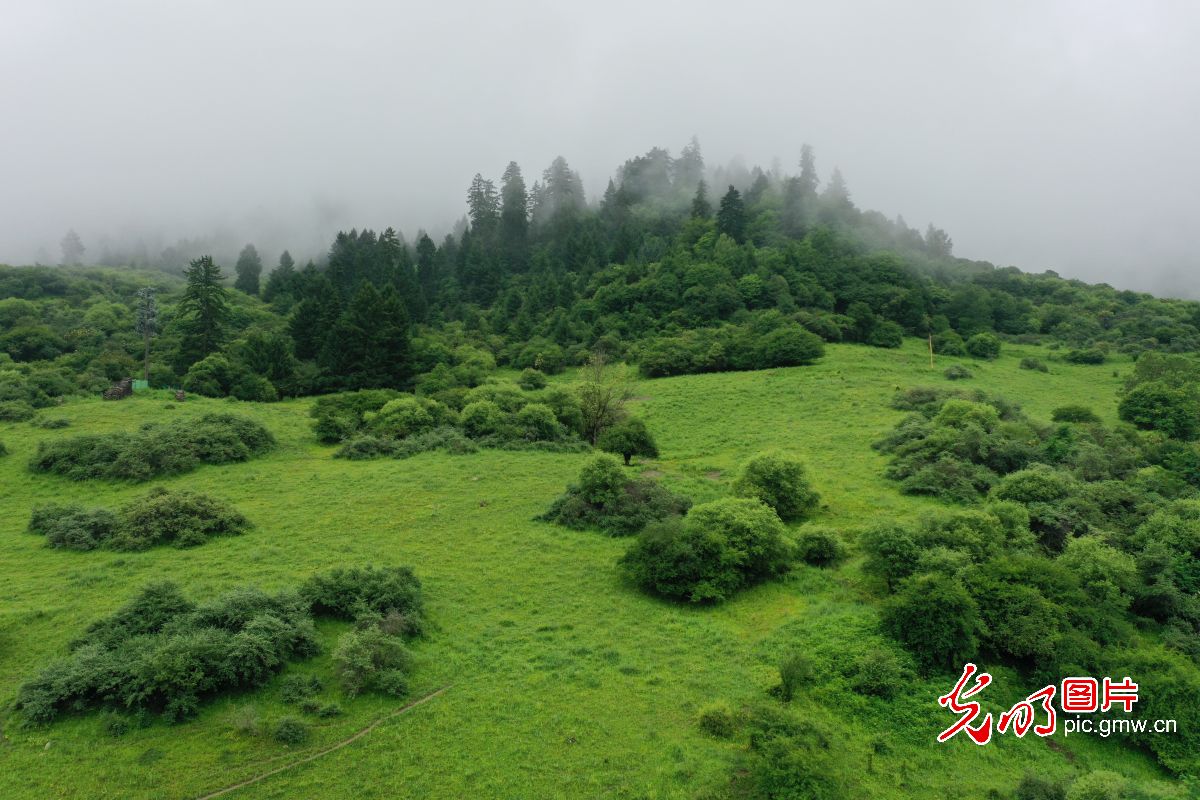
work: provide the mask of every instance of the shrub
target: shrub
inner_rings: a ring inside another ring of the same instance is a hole
[[[796,552],[799,559],[810,565],[822,567],[831,566],[841,559],[844,554],[844,548],[837,532],[830,527],[808,525],[802,529],[797,539]]]
[[[809,365],[824,355],[824,346],[820,337],[797,324],[783,326],[769,332],[759,340],[758,366],[764,368]]]
[[[787,572],[793,555],[783,536],[783,527],[775,512],[755,499],[727,498],[694,507],[680,523],[662,523],[648,527],[640,534],[621,561],[627,575],[637,584],[648,590],[668,597],[697,603],[716,602],[726,599],[745,586]]]
[[[1041,360],[1035,357],[1023,357],[1018,364],[1021,369],[1043,372],[1047,373],[1049,370],[1046,364]]]
[[[819,501],[819,496],[813,489],[808,479],[804,463],[797,458],[783,453],[769,452],[758,454],[745,463],[733,485],[734,491],[739,496],[758,499],[774,510],[780,518],[786,521],[798,519],[808,515],[815,509]]]
[[[399,615],[403,618],[406,635],[416,635],[420,633],[423,621],[423,605],[420,582],[409,567],[367,567],[357,568],[339,568],[310,577],[301,587],[301,594],[315,614],[350,620],[372,615],[380,616]]]
[[[618,461],[607,455],[598,455],[586,464],[581,472],[578,484],[569,486],[565,494],[556,499],[539,520],[557,523],[574,529],[595,528],[614,536],[631,535],[643,529],[647,524],[683,514],[690,506],[690,500],[672,493],[653,480],[627,478]]]
[[[892,649],[884,647],[877,647],[869,650],[855,661],[850,678],[850,686],[858,694],[887,698],[893,697],[904,684],[909,676],[900,659]]]
[[[948,330],[933,335],[933,346],[936,353],[949,356],[965,356],[967,353],[964,340],[958,333],[952,330]]]
[[[399,449],[399,443],[392,439],[367,434],[365,435],[357,435],[347,441],[334,452],[334,457],[350,460],[365,460],[395,455]]]
[[[329,444],[338,442],[351,436],[361,430],[365,424],[364,419],[365,414],[378,411],[388,402],[401,396],[399,391],[388,389],[369,389],[358,391],[326,395],[318,398],[310,410],[314,431],[321,442]]]
[[[463,408],[461,415],[461,424],[468,435],[477,438],[499,433],[505,421],[505,414],[495,402],[488,400],[481,400],[469,403]]]
[[[268,450],[274,443],[274,436],[259,423],[230,414],[208,414],[195,421],[179,420],[160,425],[150,424],[133,433],[92,434],[39,442],[37,450],[29,465],[31,470],[60,474],[75,480],[102,478],[142,481],[192,470],[201,463],[217,464],[247,460]]]
[[[1034,773],[1026,773],[1017,786],[1015,792],[1015,800],[1066,800],[1065,790],[1060,783],[1040,776]]]
[[[912,574],[916,567],[921,553],[913,535],[906,529],[893,523],[879,523],[867,529],[860,538],[860,546],[867,556],[863,566],[864,572],[883,579],[890,591],[902,580]]]
[[[29,532],[46,536],[48,546],[79,550],[91,550],[104,545],[118,529],[118,518],[111,512],[100,508],[88,509],[75,505],[48,505],[34,508],[28,527]]]
[[[8,454],[8,450],[5,444],[0,440],[0,456],[4,456]]]
[[[71,423],[69,419],[60,417],[48,417],[34,420],[31,424],[39,428],[50,430],[62,429],[70,427]]]
[[[321,680],[315,675],[308,675],[292,674],[284,677],[280,686],[281,698],[284,703],[291,704],[298,704],[313,697],[321,691],[323,687]]]
[[[899,324],[889,320],[879,320],[872,328],[866,339],[866,343],[874,347],[887,348],[899,348],[903,343],[903,330]]]
[[[300,720],[293,717],[283,717],[276,724],[272,730],[272,737],[280,743],[291,746],[303,744],[309,737],[308,727]]]
[[[778,697],[785,702],[789,702],[793,699],[800,688],[811,683],[815,675],[815,670],[810,660],[801,654],[792,654],[779,665],[780,683],[777,690]]]
[[[1064,360],[1070,363],[1079,364],[1094,365],[1103,364],[1106,360],[1106,356],[1105,352],[1097,348],[1089,348],[1085,349],[1070,350],[1064,357]]]
[[[754,789],[753,796],[765,798],[819,798],[823,800],[835,800],[846,796],[844,782],[835,771],[830,737],[818,724],[792,716],[783,708],[760,709],[752,716],[747,776]]]
[[[978,333],[968,339],[966,343],[967,353],[972,357],[989,360],[993,360],[999,356],[1001,349],[1001,341],[992,333]]]
[[[657,458],[659,453],[655,440],[640,418],[630,417],[606,428],[600,435],[597,442],[598,447],[605,451],[621,455],[626,466],[630,465],[632,457],[636,455],[648,458]]]
[[[184,491],[172,491],[161,487],[121,508],[121,526],[109,543],[112,548],[120,550],[143,550],[157,544],[171,543],[178,547],[187,547],[201,544],[214,536],[237,535],[249,528],[249,521],[233,507],[206,495]]]
[[[530,403],[517,412],[515,421],[520,433],[521,437],[527,441],[554,441],[561,438],[564,431],[551,408],[541,403]]]
[[[341,636],[332,655],[335,671],[344,692],[351,698],[367,688],[377,689],[387,694],[402,696],[407,693],[407,684],[404,678],[404,671],[409,667],[411,658],[401,639],[386,633],[377,626],[370,626],[347,632]]]
[[[35,413],[34,407],[26,401],[5,401],[0,403],[0,422],[22,422],[31,419]]]
[[[363,419],[367,430],[374,435],[396,439],[404,439],[440,426],[452,425],[457,422],[457,416],[454,411],[441,402],[428,398],[420,398],[410,395],[404,395],[389,401],[376,412],[364,412]]]
[[[1126,779],[1120,774],[1106,770],[1098,770],[1079,777],[1071,785],[1066,794],[1066,800],[1121,800],[1125,795]]]
[[[1100,418],[1090,408],[1080,405],[1069,405],[1056,408],[1052,411],[1052,420],[1056,422],[1073,423],[1100,424]]]
[[[943,372],[944,377],[949,380],[960,380],[973,378],[973,374],[971,370],[961,365],[952,365]]]
[[[716,702],[701,708],[698,717],[698,725],[703,732],[716,738],[723,739],[731,738],[737,730],[737,718],[735,713],[726,702]]]
[[[1121,399],[1118,408],[1119,418],[1140,428],[1160,431],[1170,437],[1189,441],[1195,439],[1200,431],[1200,404],[1188,389],[1173,387],[1162,381],[1150,381],[1136,386]]]
[[[956,669],[964,662],[974,657],[978,646],[979,611],[976,602],[958,580],[942,575],[931,574],[913,577],[904,582],[899,592],[885,603],[880,620],[884,631],[907,647],[922,666],[931,669],[941,668]]]
[[[543,389],[547,384],[547,378],[545,374],[539,370],[532,367],[528,367],[523,370],[517,380],[517,384],[523,389],[527,391],[533,391]]]

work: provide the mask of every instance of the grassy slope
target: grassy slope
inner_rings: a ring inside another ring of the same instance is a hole
[[[148,580],[171,577],[197,597],[244,582],[279,588],[331,565],[372,561],[412,564],[424,580],[436,632],[420,646],[414,696],[451,683],[451,691],[324,759],[237,792],[237,797],[691,797],[725,786],[740,744],[707,739],[695,727],[696,709],[718,698],[739,704],[761,698],[783,653],[802,648],[829,666],[873,636],[874,613],[854,562],[830,573],[804,567],[784,582],[758,588],[717,609],[690,609],[657,602],[622,584],[613,566],[626,542],[530,522],[577,472],[586,455],[489,452],[460,457],[427,454],[405,461],[336,461],[308,432],[305,401],[261,406],[194,399],[171,410],[159,397],[117,403],[76,402],[53,414],[71,418],[74,427],[59,431],[0,424],[0,437],[12,452],[0,462],[0,698],[4,702],[91,619],[112,611]],[[881,517],[911,517],[933,504],[899,495],[880,475],[884,460],[868,446],[901,416],[886,405],[895,387],[945,381],[929,364],[918,341],[897,352],[836,345],[817,367],[685,377],[643,383],[638,403],[660,441],[664,479],[700,500],[720,496],[736,463],[761,448],[784,447],[806,455],[825,502],[820,521],[850,530]],[[59,552],[24,532],[30,506],[55,499],[114,505],[147,487],[70,482],[24,470],[38,439],[111,429],[231,407],[266,422],[282,442],[272,455],[246,464],[207,468],[161,483],[211,492],[234,501],[258,526],[247,535],[188,550],[161,549],[137,554]],[[344,703],[346,716],[314,723],[313,741],[293,750],[238,730],[241,719],[270,721],[290,712],[273,689],[217,700],[186,725],[154,725],[111,738],[98,713],[69,719],[47,728],[21,729],[7,719],[0,747],[0,797],[189,798],[268,769],[304,751],[346,737],[398,704],[375,696]],[[1063,775],[1103,765],[1145,779],[1165,779],[1148,757],[1111,743],[1080,737],[1064,741],[1065,755],[1034,739],[941,747],[932,738],[947,720],[933,699],[950,686],[940,681],[913,686],[911,698],[888,705],[872,700],[837,708],[846,696],[815,687],[795,702],[846,737],[836,757],[870,797],[975,798],[992,788],[1009,789],[1027,768]],[[1067,402],[1089,402],[1111,422],[1115,412],[1113,368],[1054,365],[1051,376],[1017,369],[1022,349],[1013,347],[996,363],[976,365],[973,385],[1019,398],[1036,418]],[[1001,671],[996,681],[1022,693],[1036,689]],[[298,668],[328,672],[321,658]],[[867,756],[881,738],[888,752]]]

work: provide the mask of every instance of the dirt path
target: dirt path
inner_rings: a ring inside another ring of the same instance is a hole
[[[290,769],[313,761],[330,753],[345,747],[366,735],[385,722],[429,701],[442,694],[452,687],[448,685],[409,703],[377,720],[349,737],[304,757],[240,782],[201,796],[196,800],[210,800],[230,793]]]

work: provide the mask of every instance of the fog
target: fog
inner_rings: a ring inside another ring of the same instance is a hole
[[[1199,250],[1191,235],[1200,207],[1200,48],[1200,5],[1189,2],[941,2],[609,2],[584,5],[559,2],[84,2],[0,0],[0,263],[58,262],[60,237],[74,227],[88,249],[85,260],[99,257],[105,241],[144,239],[152,253],[182,237],[254,241],[270,264],[283,246],[302,259],[320,254],[338,227],[397,227],[411,241],[419,228],[444,233],[465,212],[464,195],[473,173],[497,178],[512,159],[532,178],[561,153],[597,195],[619,163],[656,145],[678,150],[695,134],[711,167],[737,157],[769,167],[774,157],[792,171],[803,142],[813,144],[822,176],[840,166],[858,206],[901,215],[915,228],[932,222],[950,232],[958,255],[1163,293],[1200,297]]]

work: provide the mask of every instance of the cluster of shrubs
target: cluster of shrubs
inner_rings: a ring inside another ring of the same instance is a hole
[[[311,578],[297,590],[268,594],[254,588],[236,588],[204,604],[189,600],[171,583],[152,584],[113,615],[94,623],[70,647],[70,652],[20,688],[16,704],[29,722],[50,722],[65,713],[104,707],[143,713],[158,713],[175,722],[195,713],[204,699],[220,692],[264,685],[289,662],[311,657],[320,650],[314,617],[355,620],[356,628],[342,637],[333,655],[344,689],[350,694],[369,688],[402,695],[406,688],[404,639],[420,633],[423,616],[420,583],[408,568],[367,568],[336,571]]]
[[[28,528],[29,532],[45,536],[48,546],[85,551],[100,548],[130,551],[144,550],[159,544],[171,544],[181,548],[199,545],[214,537],[242,534],[249,526],[248,520],[232,506],[203,494],[181,491],[171,491],[160,487],[126,505],[116,513],[102,508],[87,508],[77,505],[49,505],[33,509]]]
[[[953,330],[946,330],[932,335],[932,343],[934,351],[941,355],[954,356],[969,356],[980,359],[993,360],[999,356],[1001,349],[1001,341],[993,334],[984,332],[976,334],[965,340],[960,334]]]
[[[627,478],[619,462],[611,456],[601,454],[584,466],[576,484],[569,485],[566,490],[539,519],[577,529],[596,528],[610,535],[619,536],[636,534],[649,524],[685,514],[691,505],[689,498],[677,496],[650,478]]]
[[[677,335],[654,338],[642,342],[636,357],[641,373],[650,378],[686,374],[763,369],[811,364],[824,355],[824,344],[821,338],[801,325],[783,318],[763,316],[743,325],[726,324],[719,327],[695,329]]]
[[[685,515],[649,525],[638,535],[620,562],[627,577],[646,590],[668,598],[695,603],[723,602],[745,587],[786,573],[800,554],[811,564],[830,564],[841,555],[835,533],[817,528],[803,535],[799,545],[789,540],[781,519],[801,519],[815,508],[820,498],[812,489],[802,464],[797,459],[776,452],[755,456],[744,465],[733,486],[737,496],[694,506]]]
[[[488,383],[447,398],[460,404],[455,406],[433,397],[382,390],[368,390],[325,396],[316,401],[311,409],[314,431],[322,442],[343,444],[335,456],[356,459],[386,456],[404,457],[429,450],[442,449],[452,453],[472,452],[479,447],[532,447],[541,449],[578,450],[586,447],[580,439],[584,420],[578,398],[560,387],[525,392],[515,385]]]
[[[48,408],[62,402],[62,398],[76,393],[79,389],[77,381],[66,371],[54,368],[37,368],[15,364],[5,353],[0,353],[0,422],[21,422],[31,420],[38,409]]]
[[[246,418],[230,414],[208,414],[194,420],[178,420],[161,424],[147,424],[137,431],[84,435],[39,442],[37,450],[29,464],[31,470],[59,474],[75,480],[103,478],[142,481],[187,472],[203,464],[220,464],[247,460],[266,452],[274,445],[274,437],[264,426]]]

